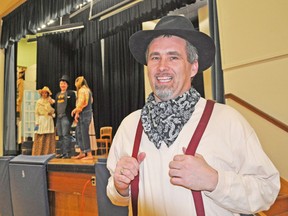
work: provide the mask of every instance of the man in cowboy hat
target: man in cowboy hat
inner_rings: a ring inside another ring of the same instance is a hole
[[[71,157],[71,133],[70,135],[71,126],[73,122],[73,118],[71,115],[72,110],[75,108],[76,102],[76,96],[74,91],[72,90],[68,90],[69,83],[69,79],[68,75],[63,75],[59,80],[59,86],[61,90],[62,91],[58,92],[55,98],[56,104],[55,102],[56,114],[56,130],[58,137],[59,135],[59,140],[61,147],[61,152],[63,152],[55,157],[58,158],[62,158],[66,159]]]
[[[213,62],[215,51],[214,43],[210,37],[195,30],[191,22],[183,16],[166,16],[159,21],[154,30],[137,32],[130,37],[129,44],[131,52],[137,61],[147,66],[149,80],[153,91],[142,109],[134,112],[124,119],[116,133],[108,157],[107,166],[111,174],[107,187],[107,195],[114,204],[122,206],[129,206],[129,214],[142,216],[185,215],[213,215],[225,216],[254,213],[269,208],[276,198],[280,187],[279,178],[279,173],[262,149],[254,131],[244,118],[236,111],[230,107],[205,100],[191,85],[191,81],[196,74],[210,67]]]

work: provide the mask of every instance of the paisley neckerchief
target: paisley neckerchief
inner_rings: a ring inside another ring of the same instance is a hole
[[[153,142],[158,150],[163,142],[168,146],[168,147],[172,145],[178,136],[181,130],[190,118],[195,108],[195,104],[197,103],[200,98],[200,94],[193,88],[189,90],[182,95],[177,97],[177,98],[162,102],[156,102],[153,92],[149,95],[146,103],[141,112],[141,119],[144,131],[148,137],[151,142]]]

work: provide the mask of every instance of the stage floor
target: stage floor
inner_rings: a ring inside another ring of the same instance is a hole
[[[49,161],[47,167],[48,172],[51,171],[69,172],[86,173],[94,173],[95,171],[95,164],[98,162],[103,161],[101,162],[106,161],[106,157],[102,156],[93,156],[93,160],[73,159],[60,159],[54,158]]]

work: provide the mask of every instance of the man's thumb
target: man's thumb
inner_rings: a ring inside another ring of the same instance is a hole
[[[146,155],[146,153],[144,152],[140,152],[142,153],[138,154],[137,159],[139,164],[145,159]]]

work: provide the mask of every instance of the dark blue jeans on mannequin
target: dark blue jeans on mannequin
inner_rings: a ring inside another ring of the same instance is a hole
[[[59,135],[59,143],[60,141],[62,155],[60,156],[63,158],[67,158],[71,157],[70,152],[71,154],[71,135],[70,133],[71,125],[67,117],[68,116],[64,116],[60,118],[57,118],[56,126],[57,132],[58,137]]]
[[[85,110],[80,113],[79,118],[76,129],[76,140],[77,144],[80,148],[81,152],[85,153],[90,152],[91,152],[90,141],[89,130],[89,126],[91,122],[92,118],[92,110]]]

